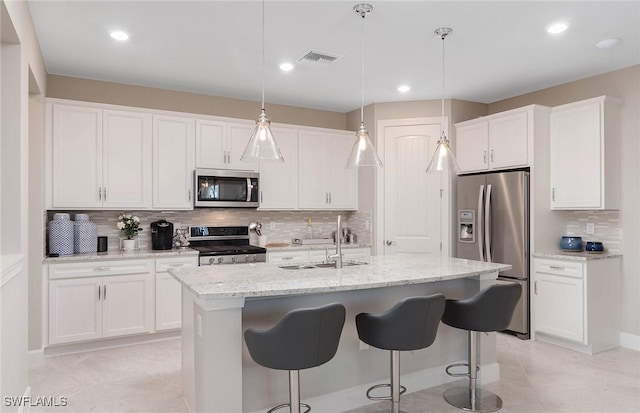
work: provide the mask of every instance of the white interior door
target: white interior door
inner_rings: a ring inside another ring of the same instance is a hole
[[[438,122],[402,125],[383,125],[382,135],[384,142],[384,227],[381,233],[384,254],[402,252],[441,253],[442,231],[448,230],[448,224],[443,221],[441,192],[443,179],[440,174],[427,174],[426,169],[431,157],[435,150],[440,133],[439,118]]]

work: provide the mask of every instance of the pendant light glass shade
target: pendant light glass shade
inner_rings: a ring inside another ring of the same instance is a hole
[[[349,157],[345,168],[364,167],[370,166],[375,167],[382,167],[383,165],[378,155],[375,147],[370,140],[368,132],[364,125],[364,32],[364,17],[373,10],[373,5],[362,3],[354,6],[354,11],[361,16],[362,20],[361,31],[361,122],[359,130],[356,133],[356,138]]]
[[[284,162],[284,159],[276,143],[270,128],[270,121],[267,117],[263,108],[257,120],[256,124],[249,141],[241,157],[241,160],[246,161],[269,160],[280,162]]]
[[[442,27],[434,31],[434,34],[442,40],[442,87],[441,110],[441,135],[438,141],[437,146],[426,171],[427,173],[442,172],[451,172],[457,174],[460,170],[450,146],[449,141],[445,133],[444,122],[445,117],[444,104],[445,64],[444,44],[444,40],[452,31],[452,29],[447,27]]]
[[[263,160],[280,162],[284,162],[284,158],[274,138],[270,128],[270,121],[267,117],[265,111],[265,68],[264,25],[264,0],[262,2],[262,99],[261,112],[256,122],[256,126],[240,159],[243,161],[252,162]]]
[[[367,130],[365,128],[363,123],[356,133],[356,141],[353,146],[347,162],[347,168],[352,167],[369,166],[378,167],[382,167],[383,165],[377,154],[377,152],[371,141]]]

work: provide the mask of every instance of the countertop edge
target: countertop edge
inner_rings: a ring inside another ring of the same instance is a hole
[[[624,255],[621,253],[605,251],[604,253],[590,253],[585,251],[575,252],[553,251],[549,252],[535,252],[533,255],[534,258],[539,258],[554,259],[572,261],[578,261],[582,262],[615,258],[620,258]]]
[[[151,258],[162,258],[186,256],[198,257],[199,252],[190,248],[183,250],[174,249],[170,250],[143,250],[130,252],[118,251],[109,251],[105,253],[94,253],[78,254],[56,257],[43,257],[43,264],[50,264],[93,261],[116,260],[138,259]]]

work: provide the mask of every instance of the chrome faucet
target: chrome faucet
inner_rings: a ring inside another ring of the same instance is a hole
[[[342,260],[342,253],[341,249],[342,245],[341,232],[341,215],[338,215],[337,220],[337,228],[335,234],[336,250],[336,254],[331,255],[327,256],[327,260],[331,259],[335,259],[336,267],[337,269],[342,268],[343,261]]]

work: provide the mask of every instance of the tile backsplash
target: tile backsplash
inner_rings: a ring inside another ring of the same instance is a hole
[[[141,248],[151,248],[150,229],[150,223],[162,219],[169,221],[174,224],[174,230],[182,226],[197,225],[232,226],[242,226],[247,225],[251,222],[262,222],[262,234],[267,236],[267,243],[280,242],[290,242],[294,238],[306,238],[308,231],[308,218],[311,218],[315,238],[331,237],[332,233],[336,228],[337,215],[341,214],[343,218],[343,226],[351,229],[358,237],[358,243],[371,243],[371,235],[369,227],[371,221],[371,211],[261,211],[253,209],[239,209],[211,208],[185,211],[102,211],[47,211],[47,222],[52,219],[53,214],[57,212],[69,212],[73,220],[75,213],[85,213],[89,215],[91,221],[97,223],[97,232],[99,236],[108,236],[108,250],[118,249],[121,233],[116,227],[118,216],[123,213],[139,216],[143,230],[139,234],[139,243]],[[251,243],[257,245],[257,235],[251,233]]]
[[[620,227],[619,211],[567,211],[566,235],[581,236],[584,241],[598,241],[602,242],[607,250],[618,253],[621,252],[622,233]],[[587,223],[593,223],[595,228],[594,234],[586,234],[586,227]]]

